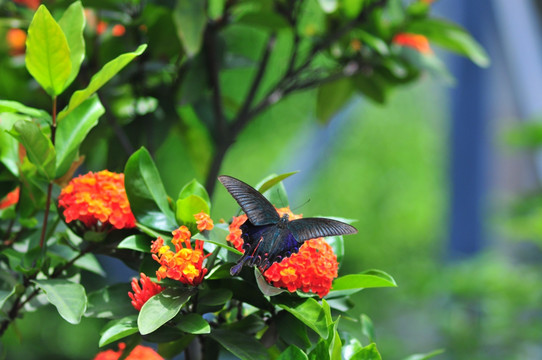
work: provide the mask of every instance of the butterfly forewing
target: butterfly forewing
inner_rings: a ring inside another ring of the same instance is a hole
[[[259,226],[261,225],[276,224],[281,218],[273,206],[260,192],[243,182],[229,176],[222,175],[218,177],[219,181],[225,186],[228,191],[235,199],[246,214],[249,220],[255,225]]]
[[[310,239],[321,237],[341,235],[352,234],[357,233],[357,229],[350,225],[339,221],[325,218],[305,218],[288,222],[288,228],[299,243],[303,242]]]

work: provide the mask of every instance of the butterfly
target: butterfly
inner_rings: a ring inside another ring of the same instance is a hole
[[[326,218],[308,218],[289,220],[288,214],[280,216],[273,205],[258,191],[249,185],[233,177],[222,175],[218,179],[238,203],[247,216],[247,220],[241,225],[244,253],[237,263],[229,270],[232,276],[239,274],[243,266],[257,266],[264,273],[274,262],[279,262],[284,258],[298,252],[301,245],[307,240],[314,238],[329,236],[351,234],[357,233],[357,229],[350,225],[340,221]]]

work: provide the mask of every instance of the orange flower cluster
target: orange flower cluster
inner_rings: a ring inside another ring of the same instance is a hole
[[[140,345],[137,345],[126,358],[126,360],[164,360],[159,354],[155,352],[152,348]],[[99,353],[94,357],[94,360],[118,360],[121,356],[123,352],[126,347],[125,343],[118,343],[118,351],[110,350],[106,350]]]
[[[110,230],[112,226],[117,229],[130,228],[135,227],[135,218],[131,211],[124,187],[124,174],[113,173],[105,170],[96,173],[90,172],[73,179],[62,190],[59,197],[59,207],[64,208],[63,214],[67,223],[77,220],[80,221],[88,228],[97,231]]]
[[[148,299],[164,290],[161,286],[151,281],[144,273],[140,273],[140,279],[141,287],[136,278],[133,278],[131,284],[134,293],[128,292],[129,297],[132,299],[131,303],[135,309],[139,311]]]
[[[392,42],[398,45],[412,48],[423,54],[431,54],[432,52],[428,39],[423,35],[416,34],[410,33],[399,33],[394,37]]]
[[[7,194],[5,198],[0,201],[0,209],[3,209],[15,204],[18,202],[20,193],[20,188],[18,187],[12,191]]]
[[[264,274],[265,279],[274,286],[286,288],[291,292],[299,289],[304,292],[312,292],[317,294],[321,297],[325,296],[331,288],[333,279],[338,276],[338,265],[337,258],[329,244],[322,238],[317,238],[306,241],[301,247],[298,253],[294,254],[278,263],[274,263]]]
[[[282,287],[287,289],[292,292],[298,290],[305,292],[312,292],[317,294],[321,297],[325,296],[331,288],[333,279],[338,276],[338,265],[337,258],[329,244],[322,238],[307,240],[300,248],[299,252],[294,254],[278,263],[274,263],[265,271],[264,276],[267,282],[276,287]],[[247,219],[247,215],[243,215],[235,217],[229,227],[230,233],[227,237],[228,241],[233,244],[236,249],[242,251],[243,241],[241,237],[242,233],[240,227]],[[302,215],[297,215],[292,213],[289,207],[277,208],[277,212],[281,215],[288,214],[290,220],[302,218]]]
[[[201,212],[197,214],[194,214],[194,218],[196,219],[197,229],[200,231],[208,230],[212,230],[214,226],[214,224],[212,220],[209,215],[204,212]]]
[[[182,226],[173,232],[173,238],[172,242],[175,247],[175,252],[171,251],[169,246],[164,245],[164,240],[160,237],[152,243],[151,251],[153,259],[161,264],[161,266],[156,273],[158,280],[169,278],[180,281],[184,284],[195,286],[199,285],[209,269],[203,268],[203,260],[208,256],[204,255],[203,248],[203,241],[199,240],[195,240],[195,248],[192,248],[190,241],[191,234],[186,226]]]
[[[8,45],[10,55],[14,56],[21,55],[25,53],[25,44],[27,36],[26,32],[24,30],[16,28],[12,28],[7,31],[6,37],[6,41]]]

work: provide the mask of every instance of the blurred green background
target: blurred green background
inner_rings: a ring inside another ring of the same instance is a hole
[[[340,272],[344,274],[374,268],[388,272],[396,279],[399,288],[366,290],[356,295],[352,316],[367,314],[374,322],[378,346],[384,359],[398,359],[414,353],[446,349],[437,359],[487,360],[492,359],[536,359],[542,357],[542,303],[540,249],[530,241],[538,233],[524,230],[537,227],[539,203],[519,214],[532,216],[530,224],[513,222],[507,227],[510,200],[519,198],[526,187],[513,187],[505,194],[497,193],[503,188],[487,182],[484,218],[485,240],[482,250],[459,259],[450,256],[451,174],[453,112],[458,105],[443,83],[424,75],[418,83],[396,89],[383,107],[360,97],[353,97],[328,124],[315,121],[318,93],[312,90],[292,95],[265,112],[247,127],[227,154],[221,172],[255,184],[269,174],[301,170],[285,182],[292,209],[307,216],[324,215],[357,219],[358,234],[346,237],[346,256]],[[43,354],[55,359],[88,359],[98,352],[98,333],[104,322],[87,318],[78,327],[62,321],[50,305],[27,315],[12,327],[2,341],[3,353],[8,359],[44,359]],[[204,183],[201,168],[206,160],[206,139],[201,138],[201,155],[190,166],[178,160],[187,155],[182,127],[169,130],[164,140],[154,144],[154,157],[167,191],[173,197],[193,177]],[[111,171],[122,171],[127,155],[118,149],[110,121],[105,117],[83,145],[81,152],[87,155],[86,170],[102,170],[105,163]],[[46,100],[28,93],[19,79],[28,77],[20,59],[1,57],[0,66],[11,69],[0,76],[1,96],[45,108]],[[164,114],[156,114],[151,125],[144,104],[138,114],[123,116],[122,88],[111,87],[108,94],[115,103],[118,124],[131,131],[148,130],[141,137],[162,136]],[[223,188],[217,187],[213,201],[212,219],[229,219],[237,206]],[[509,151],[500,136],[508,127],[491,126],[488,151]],[[109,57],[122,51],[122,40],[111,37],[100,50]],[[131,275],[124,270],[106,280],[127,281]],[[512,158],[523,162],[526,151],[520,150]],[[128,70],[119,84],[134,75],[136,69]],[[104,281],[87,274],[89,284]],[[152,15],[157,23],[163,14],[157,11]],[[230,83],[233,95],[241,85]],[[503,156],[497,155],[491,159],[497,164]],[[468,1],[459,1],[462,5],[469,12]],[[159,83],[159,76],[151,77],[150,82]],[[456,82],[468,81],[462,74]],[[498,114],[490,113],[499,125]],[[535,130],[519,136],[523,139]],[[143,99],[148,94],[136,94]],[[518,237],[525,241],[510,241]]]

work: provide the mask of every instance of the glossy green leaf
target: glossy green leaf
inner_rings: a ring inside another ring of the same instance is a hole
[[[71,70],[69,77],[64,85],[64,89],[71,84],[77,75],[85,55],[85,44],[83,34],[85,23],[84,9],[80,1],[76,1],[68,7],[60,19],[58,23],[66,37],[70,52]]]
[[[227,289],[219,288],[217,289],[209,289],[209,291],[198,298],[198,303],[202,305],[211,306],[223,305],[224,304],[231,299],[233,294],[231,290]]]
[[[351,294],[365,288],[388,287],[396,287],[397,285],[392,277],[388,274],[379,270],[368,270],[358,274],[351,274],[340,277],[334,280],[332,287],[332,289],[328,295],[330,298],[341,294]]]
[[[57,126],[56,137],[56,162],[57,166],[56,173],[57,178],[63,176],[69,170],[72,163],[76,158],[80,145],[92,128],[98,124],[98,118],[106,112],[97,96],[92,96],[86,100],[78,107],[74,111],[69,113]]]
[[[299,172],[300,171],[292,171],[294,172],[290,172],[278,175],[273,174],[269,176],[264,179],[255,187],[259,192],[263,194],[274,186],[278,184],[285,179]]]
[[[60,315],[67,321],[73,324],[78,324],[87,306],[87,298],[84,287],[82,285],[65,280],[57,279],[51,279],[49,280],[32,280],[40,289],[44,291],[47,297],[48,301],[56,307]]]
[[[375,102],[380,104],[384,104],[387,98],[387,81],[379,74],[375,72],[369,74],[359,74],[352,77],[353,83],[356,89],[364,95]]]
[[[206,334],[210,333],[211,329],[209,324],[200,314],[194,313],[190,313],[181,317],[177,326],[178,328],[187,333],[196,334]]]
[[[72,66],[70,58],[70,51],[66,37],[61,28],[44,5],[40,5],[33,18],[28,30],[28,36],[26,42],[26,53],[25,60],[26,66],[29,72],[45,91],[52,97],[59,95],[64,89],[67,81],[70,76]]]
[[[277,359],[278,360],[308,360],[308,356],[299,348],[295,346],[291,345],[287,348],[287,349],[282,352]]]
[[[301,299],[286,298],[281,300],[277,305],[290,313],[306,325],[317,333],[321,338],[328,338],[328,331],[325,312],[321,305],[313,298]]]
[[[254,266],[254,273],[256,281],[261,292],[266,296],[274,296],[284,292],[288,290],[276,287],[275,287],[268,283],[265,279],[263,275],[256,266],[255,268]]]
[[[213,329],[210,336],[219,343],[227,350],[242,360],[266,360],[270,358],[265,347],[258,341],[252,337],[247,336],[243,333],[236,332],[231,330]]]
[[[176,226],[175,217],[173,212],[169,206],[167,195],[159,174],[153,161],[148,151],[144,148],[139,148],[128,160],[125,166],[125,184],[126,192],[130,205],[132,211],[137,221],[152,228],[169,231],[173,230]]]
[[[194,294],[194,290],[190,288],[169,288],[150,298],[143,306],[140,311],[137,322],[139,330],[142,335],[148,334],[156,330],[168,321],[175,317],[190,298]]]
[[[384,56],[389,55],[389,47],[385,41],[375,36],[368,32],[359,29],[354,32],[362,43],[362,45],[366,45],[373,49],[379,54]]]
[[[371,343],[370,345],[364,347],[359,351],[352,355],[353,356],[349,359],[352,360],[382,360],[380,353],[379,353],[375,343]]]
[[[201,197],[197,195],[190,195],[187,197],[182,199],[178,199],[176,203],[176,220],[180,223],[188,227],[192,234],[198,232],[196,225],[196,220],[194,215],[203,212],[209,214],[210,210],[208,203]]]
[[[405,31],[424,35],[432,42],[446,49],[467,57],[479,66],[484,67],[489,66],[490,62],[489,58],[486,52],[482,47],[466,30],[455,24],[444,20],[431,18],[425,18],[410,23]]]
[[[152,240],[148,236],[142,235],[132,235],[127,237],[118,244],[117,248],[122,249],[128,249],[146,253],[150,253],[151,244]]]
[[[0,162],[15,176],[19,177],[19,142],[12,136],[7,132],[0,129]]]
[[[107,323],[101,332],[99,342],[99,347],[101,347],[111,343],[138,332],[137,319],[137,315],[133,315],[120,319],[114,320]]]
[[[11,296],[15,294],[17,288],[16,287],[14,285],[11,291],[8,291],[0,290],[0,310],[1,310],[6,302]]]
[[[188,56],[192,57],[199,52],[203,41],[203,36],[206,24],[207,24],[207,19],[204,1],[196,0],[179,0],[173,12],[173,17],[177,30],[177,34]]]
[[[162,356],[167,359],[171,359],[185,350],[190,344],[196,336],[192,334],[186,334],[177,340],[169,342],[163,343],[158,344],[158,353]]]
[[[416,354],[409,356],[403,360],[426,360],[432,358],[445,352],[445,350],[443,349],[439,349],[428,353],[420,354]]]
[[[347,104],[354,92],[354,89],[349,78],[344,78],[336,81],[325,83],[318,87],[316,113],[318,120],[323,123],[329,122],[335,114],[336,114]]]
[[[92,95],[136,57],[142,54],[145,50],[147,46],[146,44],[139,46],[137,50],[133,52],[123,54],[112,60],[103,66],[101,70],[92,77],[90,83],[85,89],[76,91],[70,98],[68,106],[58,114],[58,121],[60,121]]]
[[[179,194],[178,199],[184,199],[191,195],[196,195],[203,199],[207,204],[210,209],[211,205],[211,202],[208,194],[204,186],[195,179],[192,180],[182,188]]]
[[[300,321],[287,311],[281,311],[275,318],[278,333],[280,337],[286,344],[293,345],[299,348],[307,349],[312,345],[308,337],[307,331],[307,327]]]
[[[16,101],[6,100],[0,100],[0,114],[5,112],[10,113],[17,113],[27,115],[35,119],[43,119],[50,123],[51,123],[51,116],[47,112],[43,110],[30,107]]]
[[[242,15],[237,21],[238,23],[252,26],[253,27],[265,29],[270,30],[279,30],[287,28],[289,25],[286,19],[277,13],[271,12],[262,11],[260,12],[248,12]]]
[[[38,172],[48,180],[53,180],[55,173],[55,156],[56,158],[55,150],[50,140],[46,137],[35,123],[30,121],[19,120],[14,125],[13,129],[10,133],[18,139],[26,149],[28,158],[37,168]]]
[[[105,287],[88,294],[88,305],[85,317],[103,318],[110,319],[117,319],[136,314],[137,312],[130,304],[130,300],[127,296],[128,291],[132,290],[129,285],[130,284],[117,284]]]

